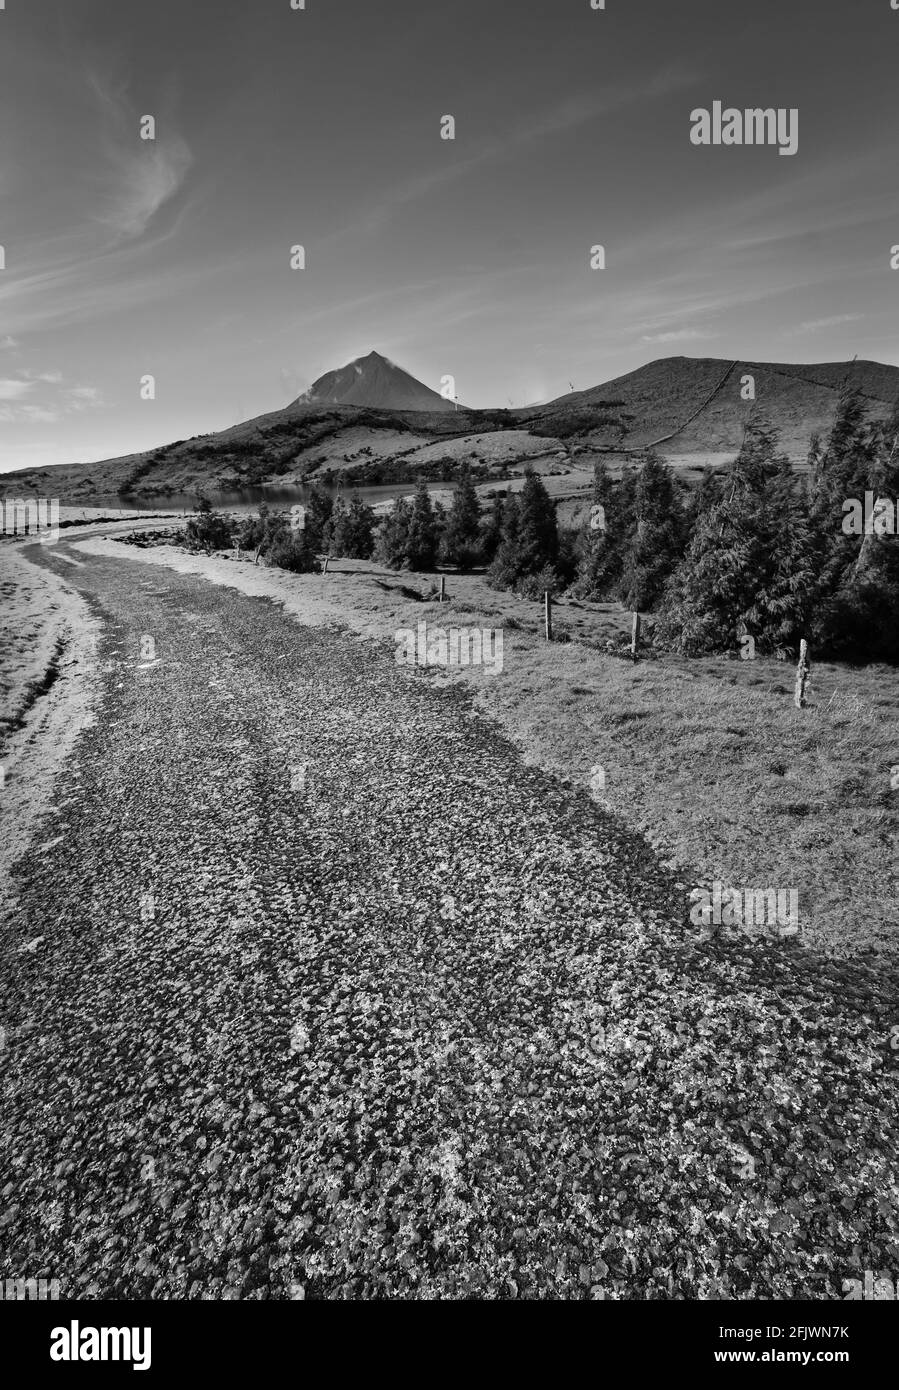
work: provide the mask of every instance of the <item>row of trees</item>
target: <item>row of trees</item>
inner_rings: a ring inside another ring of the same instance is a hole
[[[373,510],[354,495],[348,503],[341,497],[333,498],[322,488],[312,487],[305,507],[289,512],[274,512],[265,502],[260,505],[258,514],[247,516],[239,524],[213,510],[207,498],[199,498],[194,514],[185,525],[184,539],[189,548],[212,551],[237,545],[265,557],[269,563],[296,573],[312,572],[318,568],[318,558],[321,554],[366,559],[370,558],[374,550],[376,517]]]
[[[318,554],[370,559],[394,568],[431,572],[441,565],[465,571],[484,567],[491,585],[532,597],[567,590],[581,598],[620,602],[629,609],[657,615],[656,638],[669,647],[693,655],[731,650],[749,636],[759,651],[786,654],[807,636],[819,653],[850,660],[899,662],[899,538],[892,534],[847,534],[843,525],[846,501],[871,495],[899,500],[899,406],[888,421],[869,421],[859,392],[844,392],[829,436],[811,440],[809,477],[800,479],[779,449],[777,434],[758,417],[750,423],[737,456],[725,469],[707,472],[699,488],[691,490],[654,454],[613,480],[603,463],[596,465],[591,510],[579,530],[559,528],[554,504],[538,474],[527,472],[521,492],[496,498],[483,516],[470,473],[464,470],[448,509],[435,502],[422,482],[411,499],[401,498],[379,526],[372,510],[355,496],[348,502],[312,487],[301,527],[264,506],[237,529],[236,542],[265,554],[270,562],[299,572],[316,569]],[[214,547],[234,542],[226,523],[206,505],[188,525],[189,542]]]
[[[424,482],[420,483],[411,501],[399,499],[381,527],[375,550],[376,559],[390,567],[425,571],[432,570],[439,564],[470,570],[483,563],[484,553],[481,538],[480,506],[470,473],[466,465],[455,490],[449,511],[433,501]]]
[[[521,493],[495,498],[492,507],[483,518],[471,475],[466,468],[462,474],[448,510],[433,501],[424,483],[420,484],[411,502],[401,498],[383,525],[376,544],[375,557],[389,567],[428,571],[440,564],[466,571],[486,566],[491,584],[501,588],[515,588],[522,593],[567,586],[575,574],[575,537],[571,531],[559,531],[553,503],[537,473],[527,472]]]
[[[538,474],[527,473],[521,492],[497,499],[483,518],[470,477],[463,475],[448,512],[433,504],[423,484],[411,502],[400,502],[379,533],[375,556],[388,565],[431,571],[439,562],[465,569],[485,565],[491,584],[531,597],[566,590],[586,599],[618,601],[629,609],[656,615],[659,641],[690,656],[725,651],[750,637],[759,651],[786,655],[806,636],[817,652],[841,659],[899,663],[899,543],[893,523],[858,535],[843,526],[848,502],[871,496],[899,501],[899,407],[885,420],[869,420],[861,395],[854,388],[843,393],[828,438],[811,440],[808,477],[798,476],[779,447],[777,433],[760,417],[750,422],[737,457],[723,470],[707,471],[701,485],[692,491],[654,454],[613,480],[603,464],[596,465],[591,512],[578,531],[559,528],[554,506]]]

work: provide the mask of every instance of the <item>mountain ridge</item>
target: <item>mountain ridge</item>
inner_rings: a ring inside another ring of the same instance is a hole
[[[855,386],[870,404],[872,417],[887,415],[899,399],[899,368],[872,360],[822,363],[781,363],[756,360],[675,356],[657,359],[598,386],[556,398],[541,409],[541,414],[588,409],[613,401],[634,420],[623,443],[629,450],[641,450],[663,439],[670,447],[661,451],[669,455],[727,452],[737,448],[750,410],[761,413],[779,430],[784,451],[795,460],[805,456],[811,434],[828,430],[843,385]],[[744,400],[741,393],[744,378],[751,377],[755,398]]]
[[[545,472],[577,472],[577,485],[600,457],[634,455],[654,446],[674,466],[687,470],[721,462],[738,449],[749,415],[757,411],[779,430],[783,450],[797,467],[805,464],[811,435],[829,430],[844,383],[858,387],[873,418],[888,416],[899,397],[899,368],[875,361],[786,363],[683,357],[656,358],[631,372],[537,406],[476,410],[448,401],[375,351],[321,377],[288,405],[207,435],[93,463],[20,470],[7,474],[7,489],[46,495],[50,485],[61,499],[84,503],[92,496],[153,497],[206,489],[224,493],[262,486],[294,486],[318,480],[358,485],[452,479],[466,463],[482,482],[505,478],[529,464]],[[753,377],[755,400],[743,400],[741,390],[747,376]]]

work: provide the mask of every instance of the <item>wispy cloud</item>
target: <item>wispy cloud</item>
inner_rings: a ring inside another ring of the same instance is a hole
[[[0,378],[0,401],[7,402],[3,407],[0,419],[7,423],[47,423],[59,421],[66,414],[100,407],[103,403],[103,394],[98,388],[86,385],[63,386],[63,373],[56,371],[38,372],[24,368],[17,377]]]
[[[0,378],[0,400],[11,401],[17,401],[23,399],[33,388],[34,382],[8,378]]]
[[[576,94],[540,112],[530,120],[520,121],[504,135],[484,142],[470,155],[412,178],[398,187],[391,189],[385,201],[353,223],[353,230],[371,232],[386,222],[398,208],[431,195],[438,189],[453,183],[486,165],[505,159],[545,139],[563,134],[626,106],[659,99],[693,85],[696,76],[682,67],[670,67],[656,74],[645,83],[630,83],[607,89],[600,94]]]
[[[18,414],[26,423],[35,424],[55,423],[61,418],[59,410],[51,407],[36,405],[26,405],[19,409]]]
[[[805,334],[814,334],[847,323],[861,320],[865,316],[859,313],[845,313],[813,320],[806,321],[797,325],[794,329],[788,330],[786,336],[797,336]]]
[[[712,332],[693,329],[682,329],[654,334],[645,334],[641,337],[643,342],[660,344],[716,338],[719,334]]]
[[[140,139],[141,114],[129,101],[123,84],[116,85],[111,77],[93,70],[86,78],[104,117],[102,148],[107,168],[108,190],[95,212],[96,221],[110,229],[116,239],[133,239],[142,235],[156,214],[180,190],[192,162],[190,149],[164,112],[153,113],[157,117],[156,140]]]
[[[64,390],[61,395],[66,404],[66,409],[78,411],[98,407],[103,404],[103,394],[98,388],[87,386],[75,386]]]
[[[215,279],[223,273],[223,263],[210,260],[207,264],[186,266],[167,272],[163,280],[157,272],[139,270],[136,263],[158,243],[155,237],[152,242],[143,241],[139,247],[121,247],[108,253],[86,254],[74,264],[71,257],[6,279],[0,286],[0,305],[6,320],[27,331],[52,328],[130,309],[165,296],[176,295],[206,280]],[[165,233],[158,240],[167,240],[169,233]]]
[[[125,156],[119,163],[119,186],[102,211],[98,213],[98,220],[110,226],[116,235],[129,240],[141,236],[157,213],[179,190],[191,162],[191,156],[185,143],[177,137],[170,137],[167,148],[150,148]]]
[[[42,228],[24,228],[18,240],[20,255],[9,259],[0,287],[0,298],[5,322],[14,332],[37,331],[146,302],[170,286],[141,268],[157,249],[177,233],[191,200],[175,201],[185,184],[192,162],[191,153],[167,109],[171,103],[160,101],[155,141],[140,140],[141,114],[129,100],[126,85],[95,65],[81,77],[79,89],[92,111],[91,138],[84,141],[87,162],[68,201],[64,229],[47,235]],[[175,287],[209,273],[208,266],[180,270]],[[0,342],[0,348],[15,352],[19,344],[9,335]],[[173,215],[159,217],[168,204]]]
[[[61,372],[54,370],[55,371],[38,372],[28,368],[21,370],[21,376],[28,381],[40,382],[48,384],[57,384],[61,382],[63,378]]]

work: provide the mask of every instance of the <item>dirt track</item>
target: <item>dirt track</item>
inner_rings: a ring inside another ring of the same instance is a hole
[[[899,1072],[889,1041],[897,1010],[859,970],[810,966],[794,948],[700,945],[684,926],[684,894],[644,848],[588,799],[528,767],[462,696],[393,663],[390,652],[336,631],[302,628],[270,603],[137,563],[83,554],[69,581],[98,606],[107,624],[103,707],[59,779],[57,807],[14,876],[20,905],[2,928],[0,1275],[59,1278],[62,1297],[840,1297],[841,1279],[899,1268],[896,1156]]]

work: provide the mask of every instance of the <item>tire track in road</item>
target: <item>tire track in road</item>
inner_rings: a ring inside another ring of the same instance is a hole
[[[63,1297],[704,1296],[721,1284],[734,1295],[787,1296],[811,1271],[881,1267],[895,1243],[895,1079],[874,1067],[893,1005],[875,994],[856,1001],[785,953],[699,947],[685,932],[683,894],[637,839],[579,794],[529,767],[464,698],[340,632],[300,627],[273,604],[130,562],[92,556],[71,582],[105,610],[107,674],[102,713],[60,778],[57,816],[16,872],[20,906],[3,928],[0,1015],[9,1036],[0,1079],[6,1116],[0,1221],[4,1271],[59,1278]],[[158,664],[146,664],[143,637],[153,637]]]

